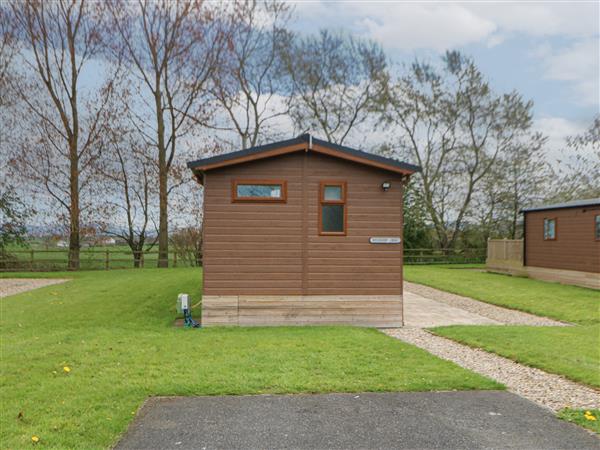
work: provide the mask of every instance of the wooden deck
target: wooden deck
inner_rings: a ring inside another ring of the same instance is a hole
[[[202,326],[268,326],[291,325],[349,325],[375,327],[397,327],[403,325],[402,302],[402,295],[354,296],[338,296],[314,295],[312,296],[204,296],[202,307]]]

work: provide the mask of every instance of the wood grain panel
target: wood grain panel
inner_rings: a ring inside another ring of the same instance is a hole
[[[402,180],[399,174],[315,153],[299,152],[208,171],[205,175],[204,226],[204,296],[226,296],[305,295],[346,296],[355,294],[364,297],[375,295],[402,295],[402,245],[375,245],[368,242],[371,236],[402,236]],[[324,181],[346,182],[347,236],[320,236],[318,230],[320,184]],[[231,203],[231,182],[236,179],[277,179],[287,182],[287,203]],[[327,310],[326,305],[318,304],[296,320],[302,322],[305,317],[317,317],[316,310]],[[380,187],[384,181],[392,182],[392,188],[386,193]],[[291,306],[292,313],[282,313],[288,320],[300,306],[295,304]],[[365,321],[371,323],[384,323],[380,317]],[[219,317],[209,312],[207,318],[218,322]],[[224,316],[224,321],[230,322],[232,318]],[[358,307],[361,313],[370,314]]]
[[[241,296],[204,296],[202,307],[202,326],[242,325],[247,326],[312,325],[317,324],[369,326],[380,327],[395,327],[402,326],[402,297],[397,295],[354,296],[326,295],[307,296],[297,295],[289,295],[254,296],[245,295]]]
[[[526,212],[525,262],[527,266],[587,272],[600,273],[600,241],[595,240],[594,231],[594,225],[595,215],[600,214],[600,207],[589,207],[585,208],[574,208],[544,211]],[[543,222],[545,218],[556,218],[556,240],[543,240]]]

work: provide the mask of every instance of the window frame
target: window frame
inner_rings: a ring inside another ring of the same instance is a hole
[[[557,240],[558,231],[557,228],[558,222],[557,217],[545,217],[543,221],[543,240],[546,241],[553,241]],[[548,221],[554,221],[554,237],[550,238],[546,236],[546,222]]]
[[[287,203],[287,181],[280,179],[231,179],[232,203],[243,203],[247,202],[254,203]],[[257,185],[261,186],[276,185],[280,185],[281,189],[281,193],[280,197],[238,197],[237,190],[238,185]]]
[[[594,235],[595,241],[600,241],[600,235],[596,234],[597,230],[597,226],[596,222],[600,219],[600,214],[596,214],[595,216],[594,214],[594,219],[593,223],[594,229]]]
[[[330,181],[321,181],[319,188],[318,224],[318,231],[320,236],[347,236],[347,181],[332,180]],[[323,205],[343,205],[343,231],[323,231]],[[325,194],[325,186],[337,186],[341,187],[342,195],[340,200],[327,200],[324,198]]]

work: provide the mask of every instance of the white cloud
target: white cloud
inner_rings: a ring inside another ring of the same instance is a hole
[[[548,157],[551,162],[555,162],[560,159],[564,159],[565,153],[568,149],[565,141],[567,137],[577,135],[583,133],[589,127],[590,123],[581,123],[573,121],[560,117],[542,117],[534,121],[533,128],[548,137],[546,148]]]
[[[586,36],[598,33],[598,16],[599,8],[596,2],[551,2],[519,2],[487,3],[481,2],[468,4],[468,8],[480,16],[494,22],[498,28],[506,32],[513,32],[536,36],[545,36],[560,35],[574,37]]]
[[[576,42],[569,46],[554,50],[548,47],[539,49],[537,53],[542,59],[545,69],[545,78],[555,80],[571,82],[576,102],[585,105],[598,105],[600,92],[599,88],[600,80],[599,44],[596,38]]]
[[[467,44],[481,42],[493,47],[510,36],[518,33],[537,37],[560,36],[577,38],[599,34],[598,25],[599,4],[594,2],[552,2],[538,3],[528,2],[478,3],[424,2],[360,2],[346,1],[336,2],[313,1],[296,3],[296,9],[299,16],[321,27],[346,27],[378,41],[387,49],[433,49],[438,51]]]
[[[388,50],[401,50],[405,51],[430,50],[438,52],[471,44],[481,44],[491,48],[512,39],[511,45],[520,45],[516,39],[527,39],[527,43],[544,41],[532,54],[533,64],[542,69],[545,79],[561,81],[567,83],[572,92],[573,103],[583,106],[594,106],[599,104],[599,25],[600,2],[453,2],[419,2],[347,1],[331,2],[323,0],[297,3],[297,14],[312,26],[319,28],[344,28],[353,33],[376,40]]]
[[[429,48],[439,51],[473,42],[480,41],[491,35],[496,29],[494,23],[486,19],[479,17],[461,5],[453,4],[444,5],[428,3],[419,4],[408,3],[390,4],[381,14],[369,15],[370,8],[365,5],[354,10],[361,9],[365,18],[356,21],[360,28],[364,28],[369,37],[384,44],[385,46],[402,49]]]

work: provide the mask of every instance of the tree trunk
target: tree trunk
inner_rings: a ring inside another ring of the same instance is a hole
[[[141,255],[142,251],[140,250],[133,250],[134,260],[134,268],[140,268],[141,266],[141,260],[142,256]]]
[[[69,250],[68,265],[69,270],[78,270],[80,267],[80,223],[79,196],[79,182],[78,159],[77,143],[75,139],[71,139],[69,143],[70,151],[70,218]]]
[[[160,210],[159,217],[159,246],[158,267],[162,267],[164,268],[168,267],[168,210],[167,183],[166,163],[165,165],[165,169],[161,169],[159,176],[159,206]],[[164,164],[164,154],[162,158]]]
[[[168,170],[166,158],[165,135],[165,130],[164,121],[162,113],[162,103],[159,89],[157,89],[155,95],[157,122],[157,129],[159,161],[159,225],[158,248],[158,260],[157,264],[159,268],[164,268],[168,267],[168,182]]]
[[[511,233],[511,237],[513,240],[516,239],[517,233],[517,225],[519,209],[518,201],[516,199],[513,203],[513,207],[511,224],[511,228],[510,233]]]

